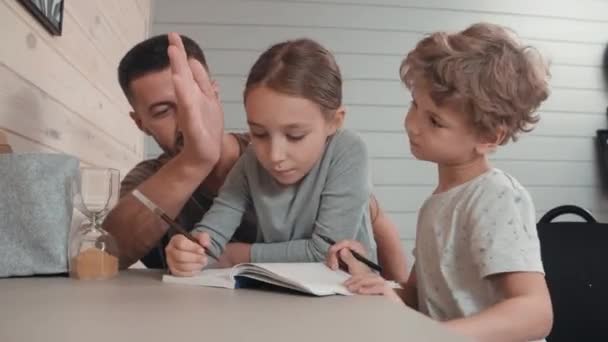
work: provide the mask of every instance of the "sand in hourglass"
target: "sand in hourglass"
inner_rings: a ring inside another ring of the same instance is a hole
[[[71,270],[71,276],[76,279],[89,280],[108,279],[118,275],[118,258],[106,252],[96,248],[89,248],[80,253],[71,260],[73,266]]]

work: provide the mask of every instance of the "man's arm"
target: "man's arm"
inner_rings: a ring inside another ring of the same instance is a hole
[[[212,86],[207,73],[199,61],[188,59],[180,36],[171,32],[168,36],[169,42],[168,53],[177,102],[176,120],[184,138],[184,146],[177,156],[158,171],[155,176],[149,178],[137,188],[167,212],[171,216],[175,217],[194,190],[212,171],[221,159],[225,137],[224,132],[223,112],[217,95]],[[104,223],[104,228],[114,235],[118,242],[121,256],[120,265],[125,268],[140,258],[155,245],[165,232],[166,228],[149,212],[130,195],[123,198]]]
[[[378,260],[383,269],[382,275],[385,279],[392,280],[402,284],[408,281],[408,276],[407,261],[405,255],[396,226],[384,212],[380,207],[378,202],[373,194],[370,199],[370,216],[372,220],[373,235],[377,245]]]
[[[513,272],[489,276],[504,296],[503,300],[478,314],[465,318],[449,321],[444,324],[449,328],[464,335],[472,337],[477,341],[530,341],[542,339],[548,335],[552,326],[553,316],[550,298],[543,274],[535,272]]]
[[[135,189],[138,189],[165,211],[170,217],[175,218],[179,213],[196,188],[209,178],[217,179],[217,183],[221,184],[227,173],[239,156],[239,148],[235,137],[226,133],[223,139],[221,159],[217,164],[211,163],[199,163],[187,159],[181,154],[170,160],[156,172],[139,184],[133,184],[132,188],[122,188],[121,192],[130,192],[121,198],[119,202],[104,221],[104,228],[114,236],[119,246],[121,268],[127,268],[148,253],[152,248],[156,247],[167,229],[167,225],[129,193]]]

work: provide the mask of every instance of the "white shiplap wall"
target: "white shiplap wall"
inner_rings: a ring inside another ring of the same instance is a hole
[[[130,107],[118,84],[116,73],[119,60],[130,47],[148,35],[151,0],[94,0],[64,1],[63,31],[61,36],[51,36],[17,0],[0,0],[0,99],[0,129],[6,132],[15,152],[29,152],[40,151],[71,154],[78,157],[86,165],[113,167],[121,170],[122,175],[144,157],[143,135],[132,122],[128,115]]]
[[[241,95],[248,69],[262,51],[275,42],[300,37],[309,37],[317,40],[333,51],[341,67],[344,78],[344,94],[348,112],[347,126],[360,132],[369,146],[372,160],[375,191],[384,207],[399,227],[402,240],[410,252],[415,234],[416,213],[423,200],[432,190],[436,181],[434,165],[413,160],[401,125],[410,97],[399,81],[398,68],[403,57],[426,33],[438,30],[457,31],[481,20],[512,27],[528,43],[538,47],[552,62],[552,95],[540,110],[542,119],[537,129],[516,143],[502,148],[493,158],[495,164],[516,176],[532,193],[540,215],[552,207],[566,203],[578,204],[592,211],[601,219],[608,220],[608,201],[600,194],[594,146],[595,130],[606,126],[605,112],[608,101],[600,67],[604,47],[608,40],[608,1],[528,0],[495,1],[479,0],[334,0],[330,1],[300,0],[290,1],[256,0],[245,1],[229,0],[156,0],[152,29],[155,34],[176,31],[190,36],[201,44],[207,56],[213,76],[219,81],[226,115],[227,129],[241,130],[246,128]],[[158,149],[150,142],[147,155],[157,155]]]

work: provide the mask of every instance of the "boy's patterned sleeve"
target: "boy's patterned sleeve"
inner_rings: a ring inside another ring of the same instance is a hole
[[[537,272],[544,273],[540,253],[540,246],[536,230],[535,211],[530,195],[525,189],[490,184],[483,192],[473,205],[469,227],[470,251],[472,259],[477,267],[482,278],[493,274],[509,272]]]

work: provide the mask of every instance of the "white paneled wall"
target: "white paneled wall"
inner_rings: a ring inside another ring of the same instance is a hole
[[[227,129],[239,130],[246,128],[241,96],[247,72],[259,54],[272,44],[287,39],[309,37],[319,41],[335,53],[344,77],[344,96],[348,111],[347,127],[357,130],[367,142],[371,153],[375,191],[384,207],[399,227],[402,239],[410,253],[415,235],[416,213],[423,200],[432,190],[436,181],[436,174],[432,164],[416,161],[410,154],[402,123],[410,98],[408,92],[399,82],[398,69],[402,58],[426,33],[437,30],[457,31],[481,20],[512,27],[528,43],[539,48],[552,62],[552,95],[540,110],[542,119],[536,130],[516,143],[503,148],[493,156],[495,164],[516,176],[531,192],[540,215],[552,207],[566,203],[578,204],[592,211],[603,220],[608,219],[608,201],[600,194],[594,145],[595,130],[606,126],[605,112],[608,99],[601,72],[602,55],[608,39],[608,1],[588,0],[571,1],[529,0],[494,1],[480,0],[334,0],[330,1],[310,0],[281,1],[263,0],[238,1],[234,0],[156,0],[152,30],[155,34],[175,31],[188,35],[200,43],[206,53],[213,76],[219,81],[225,108]],[[148,156],[156,155],[159,149],[149,142]]]

